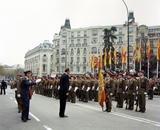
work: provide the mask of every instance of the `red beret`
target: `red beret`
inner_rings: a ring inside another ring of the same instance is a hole
[[[107,72],[107,74],[109,74],[110,76],[114,75],[110,72]]]
[[[144,74],[145,73],[144,70],[142,70],[139,72]]]

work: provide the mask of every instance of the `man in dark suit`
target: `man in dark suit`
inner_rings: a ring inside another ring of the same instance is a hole
[[[60,81],[60,88],[59,92],[60,100],[60,104],[59,117],[63,117],[61,118],[65,117],[69,117],[63,113],[65,113],[66,101],[69,91],[69,76],[68,76],[70,72],[69,68],[66,68],[65,71],[65,73],[61,76]]]
[[[29,87],[33,85],[37,85],[35,84],[41,81],[41,79],[36,80],[36,82],[30,82],[29,79],[31,76],[31,72],[32,71],[28,70],[24,72],[25,76],[22,80],[21,87],[21,96],[23,103],[24,107],[23,105],[22,115],[21,117],[22,121],[27,122],[27,120],[31,120],[29,118],[29,113],[30,99]]]
[[[3,80],[2,79],[1,86],[1,94],[2,96],[2,91],[4,91],[4,96],[6,93],[5,89],[7,88],[7,83]]]

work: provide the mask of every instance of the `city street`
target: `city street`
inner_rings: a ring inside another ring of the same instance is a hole
[[[103,112],[101,108],[97,102],[91,101],[87,103],[77,101],[75,104],[67,103],[66,114],[69,118],[59,118],[59,100],[35,94],[33,96],[30,105],[30,116],[31,120],[26,122],[21,122],[21,115],[22,114],[18,113],[14,90],[13,90],[8,87],[7,91],[7,95],[0,95],[0,130],[160,130],[160,115],[159,117],[160,110],[160,96],[154,96],[153,100],[147,100],[147,110],[145,113],[141,113],[123,109],[125,108],[115,108],[117,102],[113,101],[114,108],[111,113]]]

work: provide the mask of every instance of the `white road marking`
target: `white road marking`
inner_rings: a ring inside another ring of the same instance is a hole
[[[40,119],[39,119],[34,115],[30,112],[29,113],[35,120],[40,121]]]
[[[44,128],[46,128],[48,130],[52,130],[52,129],[45,125],[44,124]]]
[[[10,99],[13,99],[11,96]]]
[[[146,119],[138,117],[132,116],[129,115],[116,112],[110,112],[112,113],[107,113],[109,114],[121,117],[133,120],[145,123],[153,125],[160,127],[160,122],[158,122]],[[101,111],[102,113],[102,110],[91,106],[84,105],[82,104],[76,103],[75,105],[90,109],[98,111]]]

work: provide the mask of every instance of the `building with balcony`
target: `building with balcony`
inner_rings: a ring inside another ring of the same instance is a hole
[[[49,41],[50,40],[45,40],[45,41],[34,48],[30,50],[27,53],[26,51],[25,58],[25,70],[30,70],[32,71],[32,75],[35,76],[41,77],[42,76],[50,75],[52,71],[52,63],[50,62],[54,62],[51,60],[53,60],[53,56],[52,45]]]
[[[104,34],[103,30],[107,28],[109,29],[113,26],[117,27],[117,32],[115,32],[115,36],[118,38],[114,41],[114,47],[116,47],[117,51],[120,53],[123,45],[127,45],[127,26],[124,26],[124,24],[119,24],[121,25],[101,26],[96,26],[81,28],[75,28],[73,29],[65,27],[65,25],[61,27],[61,29],[59,33],[54,35],[53,42],[53,54],[55,54],[53,58],[53,65],[54,63],[53,69],[56,74],[62,74],[67,66],[68,67],[69,67],[71,71],[71,74],[77,74],[77,75],[86,73],[87,72],[91,72],[90,67],[90,55],[92,54],[96,55],[101,53],[104,46],[104,39],[103,41]],[[133,45],[136,39],[136,31],[138,26],[137,23],[131,23],[129,27],[129,37],[130,53],[129,51],[130,59],[130,65],[131,65],[133,49]]]

